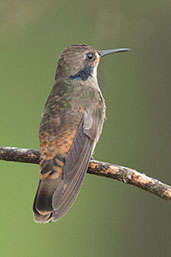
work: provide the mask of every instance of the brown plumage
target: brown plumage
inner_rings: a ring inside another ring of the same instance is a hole
[[[103,51],[97,51],[92,47],[85,45],[74,45],[65,49],[58,62],[54,85],[46,103],[39,130],[40,146],[41,157],[40,166],[41,171],[39,183],[33,206],[34,218],[35,222],[44,223],[57,220],[63,216],[71,206],[78,194],[87,170],[88,164],[93,152],[95,146],[101,133],[105,115],[105,106],[103,97],[97,83],[96,72],[100,57],[110,53]],[[109,50],[113,52],[117,50]]]

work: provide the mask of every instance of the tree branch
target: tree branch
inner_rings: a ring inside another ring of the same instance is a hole
[[[119,181],[136,186],[142,189],[152,193],[157,196],[166,200],[171,201],[171,186],[170,186],[150,177],[149,177],[144,174],[140,173],[136,170],[121,166],[113,164],[98,161],[94,160],[91,160],[89,164],[88,173],[102,176],[118,180]],[[24,148],[10,147],[0,147],[0,160],[2,160],[20,162],[28,163],[39,164],[40,158],[40,154],[39,150],[28,149]]]

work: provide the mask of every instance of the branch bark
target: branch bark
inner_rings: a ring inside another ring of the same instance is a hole
[[[168,201],[171,201],[171,186],[163,183],[156,179],[149,177],[144,174],[137,171],[133,169],[113,164],[98,161],[94,160],[89,161],[88,173],[91,174],[98,175],[118,180],[119,181],[136,186],[142,189],[152,193],[155,195]],[[0,146],[0,160],[12,161],[19,162],[39,164],[40,158],[40,154],[39,150],[30,149],[13,147],[4,147]]]

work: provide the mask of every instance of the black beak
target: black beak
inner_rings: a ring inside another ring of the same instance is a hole
[[[126,48],[120,48],[116,49],[102,50],[98,51],[98,52],[101,57],[109,54],[121,52],[125,52],[130,50],[132,49]]]

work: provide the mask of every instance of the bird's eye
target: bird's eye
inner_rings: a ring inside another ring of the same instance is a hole
[[[88,53],[87,56],[88,60],[93,60],[95,56],[94,53]]]

